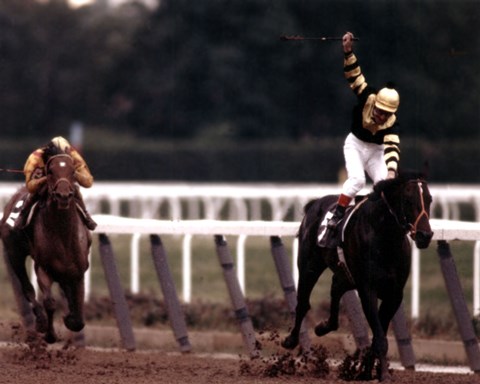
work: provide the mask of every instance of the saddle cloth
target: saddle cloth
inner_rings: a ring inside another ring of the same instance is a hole
[[[24,206],[25,202],[29,195],[28,192],[20,197],[12,209],[5,223],[11,227],[15,227],[16,220],[18,219],[23,209],[27,209]],[[30,224],[35,213],[38,208],[39,200],[31,206],[30,212],[25,212],[25,214],[28,214],[27,218],[25,221],[25,228]],[[75,204],[83,219],[87,218],[86,217],[86,213],[76,201]]]

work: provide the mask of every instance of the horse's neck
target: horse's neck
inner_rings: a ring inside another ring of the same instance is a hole
[[[401,226],[394,212],[391,211],[391,207],[387,206],[383,200],[378,200],[371,203],[371,207],[369,211],[368,217],[366,221],[373,229],[377,233],[381,235],[388,234],[392,241],[395,239],[397,239],[402,242],[405,235],[405,230]]]
[[[78,213],[76,205],[73,202],[68,209],[59,209],[52,203],[50,202],[45,205],[44,210],[43,220],[44,224],[50,227],[60,228],[62,232],[63,231],[68,232],[73,228],[77,228],[80,222]]]

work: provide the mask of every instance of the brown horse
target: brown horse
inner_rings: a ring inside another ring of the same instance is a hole
[[[30,304],[36,319],[36,331],[44,334],[45,340],[50,343],[58,341],[53,325],[53,320],[56,304],[51,289],[54,282],[58,283],[68,303],[68,313],[64,318],[64,324],[70,330],[76,332],[81,331],[84,326],[83,312],[84,294],[84,275],[88,267],[88,255],[92,237],[82,220],[81,214],[74,200],[75,186],[73,159],[67,154],[58,154],[50,158],[45,169],[47,177],[46,190],[33,211],[31,221],[24,229],[14,228],[14,221],[28,194],[25,186],[16,192],[7,205],[0,226],[0,232],[4,245],[5,259],[13,273],[13,278],[18,280],[25,298]],[[27,274],[25,263],[28,255],[32,256],[35,271],[42,298],[41,302],[37,301],[35,291]]]
[[[411,264],[411,248],[407,237],[409,233],[419,248],[427,248],[433,235],[429,222],[429,210],[432,199],[426,181],[418,174],[404,174],[396,178],[379,182],[374,187],[374,191],[357,204],[345,225],[342,246],[344,256],[340,257],[337,249],[320,248],[317,244],[318,228],[326,213],[334,207],[338,196],[327,196],[309,203],[305,208],[305,216],[299,229],[299,256],[298,260],[299,276],[295,324],[289,335],[281,344],[289,350],[298,346],[301,323],[310,308],[310,295],[320,275],[329,267],[334,273],[331,288],[330,318],[315,327],[315,333],[320,337],[338,328],[339,302],[344,293],[356,288],[362,304],[363,310],[373,334],[371,349],[374,358],[378,358],[380,363],[379,381],[390,379],[386,356],[388,351],[387,332],[390,322],[403,300],[403,290],[408,278]],[[369,376],[373,367],[374,359],[367,359],[364,373]],[[381,300],[380,307],[377,300]]]

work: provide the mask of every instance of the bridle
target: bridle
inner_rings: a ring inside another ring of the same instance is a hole
[[[406,182],[410,184],[416,183],[418,187],[418,191],[420,199],[421,205],[421,210],[412,224],[408,222],[404,211],[403,200],[402,198],[401,203],[401,211],[402,217],[400,218],[394,210],[388,201],[383,191],[381,192],[381,196],[389,211],[395,219],[399,226],[403,228],[409,232],[411,237],[414,239],[417,232],[417,227],[422,217],[426,217],[427,221],[429,219],[429,215],[425,208],[424,200],[423,195],[422,180],[418,179],[417,180],[413,180]]]

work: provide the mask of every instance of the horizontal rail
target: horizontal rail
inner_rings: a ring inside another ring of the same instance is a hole
[[[226,209],[228,209],[228,220],[259,220],[270,219],[275,221],[282,220],[300,220],[303,215],[303,205],[312,199],[331,194],[338,194],[341,189],[340,184],[294,183],[193,183],[171,182],[107,182],[97,181],[93,188],[81,190],[90,213],[119,215],[128,217],[174,219],[214,219],[225,218]],[[431,208],[432,216],[447,219],[460,220],[461,204],[469,204],[475,221],[480,221],[480,185],[468,184],[429,184],[433,200]],[[4,205],[16,190],[22,186],[22,182],[0,182],[0,204]],[[262,213],[262,204],[266,204],[271,210]],[[367,186],[360,193],[365,194],[371,191],[371,186]]]
[[[269,221],[234,221],[212,220],[166,220],[130,218],[108,215],[94,215],[94,220],[99,224],[94,232],[100,233],[133,234],[157,234],[180,235],[215,235],[220,234],[224,235],[269,236],[296,236],[300,222]],[[431,219],[430,223],[434,233],[433,240],[460,240],[471,241],[480,240],[480,223],[474,222],[455,221],[439,219]]]
[[[294,281],[298,281],[298,272],[296,266],[298,247],[296,236],[300,222],[267,221],[232,221],[210,220],[164,220],[128,218],[109,215],[95,215],[94,217],[98,224],[95,233],[128,234],[132,235],[132,261],[131,286],[133,292],[139,290],[138,262],[139,258],[138,243],[141,235],[157,234],[166,235],[183,235],[183,300],[189,303],[191,296],[191,242],[192,236],[218,235],[231,236],[237,236],[237,268],[238,278],[243,292],[245,292],[245,243],[248,236],[287,236],[294,237],[292,258]],[[430,223],[434,233],[433,240],[442,241],[460,240],[465,241],[476,241],[473,258],[473,275],[474,287],[480,287],[480,223],[437,219],[431,219]],[[420,254],[418,249],[413,245],[412,250],[412,318],[418,318],[420,306]],[[473,308],[475,316],[480,314],[480,294],[475,288],[473,300]]]

